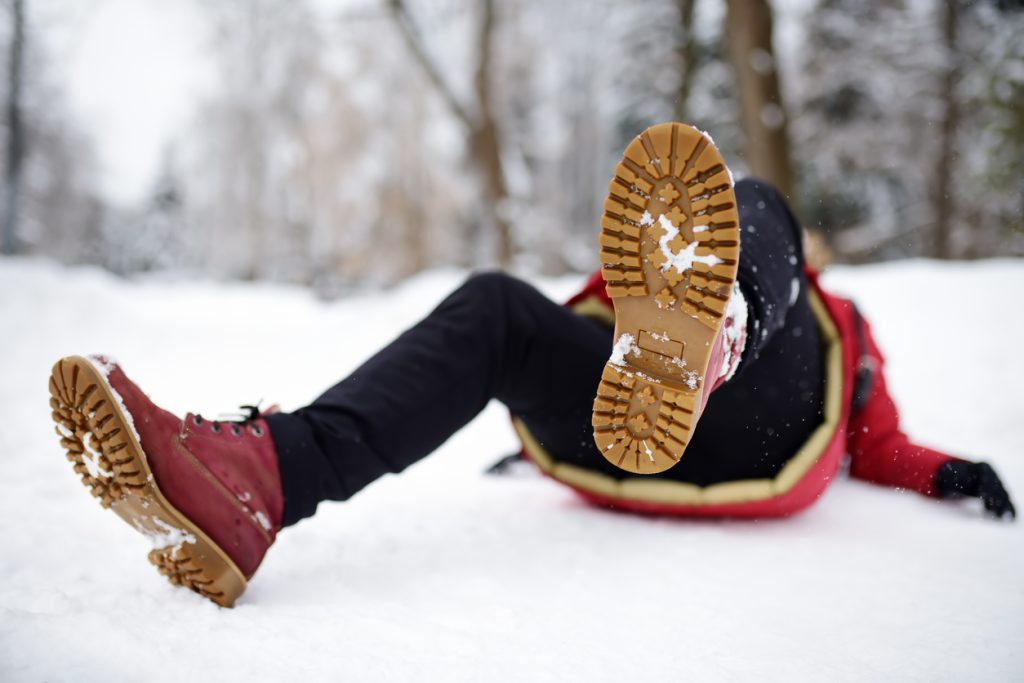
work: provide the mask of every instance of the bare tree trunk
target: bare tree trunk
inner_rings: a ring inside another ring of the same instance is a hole
[[[25,33],[24,28],[24,0],[12,0],[11,7],[12,26],[8,76],[9,84],[6,112],[8,135],[5,164],[5,175],[2,236],[3,240],[2,250],[4,254],[14,254],[17,248],[17,229],[23,162],[25,147],[24,133],[21,116],[21,94],[23,82],[23,64]]]
[[[491,101],[491,47],[495,23],[494,10],[494,0],[484,0],[482,4],[483,15],[478,34],[478,61],[474,81],[478,114],[477,124],[471,138],[473,152],[486,183],[488,217],[492,223],[498,240],[498,261],[503,266],[508,266],[514,254],[514,247],[511,234],[511,227],[503,215],[508,196],[506,183],[502,167],[499,129]]]
[[[678,51],[680,66],[680,81],[674,107],[674,116],[676,121],[688,122],[688,104],[689,96],[696,70],[696,45],[694,29],[694,13],[696,0],[676,0],[680,16],[680,22],[681,38]]]
[[[507,184],[502,165],[500,128],[492,104],[492,86],[491,63],[493,36],[496,22],[494,0],[484,0],[481,4],[483,15],[479,26],[477,63],[474,75],[474,94],[476,102],[472,112],[462,105],[426,50],[422,36],[416,29],[403,0],[390,0],[389,7],[407,47],[453,113],[468,129],[471,160],[481,180],[485,194],[484,215],[497,239],[498,261],[503,266],[508,266],[515,252],[511,226],[502,214],[508,198]]]
[[[942,78],[941,95],[944,113],[941,123],[939,149],[933,188],[934,222],[932,228],[932,242],[928,251],[934,258],[952,258],[951,230],[956,208],[953,195],[952,178],[957,160],[956,137],[960,116],[959,105],[956,94],[956,86],[960,77],[959,57],[957,51],[957,27],[959,20],[959,0],[949,0],[940,4],[942,13],[943,47],[945,51],[946,67]]]
[[[745,157],[751,173],[771,182],[793,202],[793,187],[786,114],[782,99],[772,44],[772,10],[767,0],[727,0],[726,30],[729,57],[736,75],[742,126],[745,137]]]

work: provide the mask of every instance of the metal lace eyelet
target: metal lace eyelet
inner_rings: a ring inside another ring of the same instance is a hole
[[[215,422],[211,424],[211,430],[214,434],[218,434],[221,432],[221,428],[219,423]]]
[[[192,420],[194,425],[199,426],[201,426],[204,420],[203,420],[202,416],[197,414],[193,416]]]
[[[236,425],[232,425],[231,428],[231,433],[235,436],[241,436],[241,429]]]
[[[265,433],[262,427],[258,425],[254,425],[251,429],[253,434],[257,437],[262,437]]]

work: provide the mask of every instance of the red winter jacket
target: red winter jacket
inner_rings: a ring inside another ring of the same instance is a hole
[[[817,273],[807,270],[824,338],[831,341],[826,353],[826,392],[826,424],[821,434],[814,434],[775,480],[726,483],[702,491],[693,486],[664,480],[642,483],[637,477],[622,483],[557,461],[533,440],[525,426],[517,421],[515,426],[524,442],[524,452],[548,475],[572,487],[591,502],[635,511],[687,515],[756,517],[789,515],[812,504],[834,478],[845,454],[850,455],[850,473],[853,477],[889,486],[911,489],[930,496],[938,496],[934,482],[937,468],[954,457],[911,442],[900,429],[897,407],[887,391],[883,368],[883,359],[866,321],[859,316],[851,302],[826,292],[820,286]],[[567,304],[580,310],[605,308],[604,315],[613,310],[599,272]],[[857,410],[853,410],[855,376],[862,363],[874,369],[870,388]]]

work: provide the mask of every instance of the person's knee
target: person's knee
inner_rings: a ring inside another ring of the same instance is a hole
[[[501,271],[495,270],[474,271],[465,281],[466,286],[503,289],[520,282],[518,278]]]
[[[460,288],[467,296],[484,301],[493,302],[504,300],[510,292],[522,288],[525,283],[515,277],[500,271],[480,271],[470,275]]]
[[[803,237],[802,228],[796,219],[788,202],[779,190],[766,180],[747,177],[735,183],[735,189],[741,221],[746,223],[750,220],[761,220],[765,216],[774,216],[774,219],[766,222],[780,226],[783,238],[788,242],[792,242],[792,251],[802,263],[803,255],[802,243]]]
[[[454,298],[461,306],[475,312],[480,318],[482,325],[492,324],[506,333],[523,329],[534,315],[544,296],[531,285],[520,279],[499,271],[484,271],[471,274],[455,294]]]
[[[774,202],[778,202],[785,206],[787,205],[782,195],[776,187],[766,180],[754,177],[745,177],[735,183],[734,190],[741,204],[743,204],[745,199],[759,199],[763,201]]]

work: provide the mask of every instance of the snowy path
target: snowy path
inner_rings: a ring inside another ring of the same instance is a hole
[[[461,276],[434,272],[391,292],[323,306],[298,289],[149,280],[131,285],[89,269],[62,270],[39,262],[1,260],[0,265],[0,378],[0,538],[0,681],[342,680],[346,681],[865,680],[1020,680],[1024,673],[1024,522],[1002,524],[983,518],[976,503],[948,505],[841,478],[814,508],[790,520],[754,523],[678,521],[640,518],[588,508],[556,484],[532,475],[500,479],[481,477],[482,468],[515,445],[505,413],[496,405],[424,462],[402,475],[381,480],[348,504],[324,505],[318,515],[283,534],[236,610],[224,610],[166,583],[144,559],[148,544],[86,494],[59,450],[46,409],[48,368],[59,355],[107,350],[157,401],[170,409],[215,414],[260,398],[292,408],[306,401],[431,307]],[[922,262],[834,271],[826,280],[835,288],[855,293],[889,355],[891,383],[911,434],[949,450],[985,458],[1001,472],[1020,509],[1024,505],[1023,320],[1015,311],[1024,293],[1024,261],[944,265]],[[563,297],[578,281],[549,282],[545,290]]]

